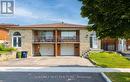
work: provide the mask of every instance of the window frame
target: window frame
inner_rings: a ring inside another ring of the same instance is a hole
[[[21,34],[18,32],[14,32],[12,38],[12,47],[17,48],[21,48],[22,46],[22,41]],[[15,42],[16,46],[14,46],[14,45],[14,38],[16,38],[16,44]],[[21,42],[20,47],[19,45],[19,37]],[[19,35],[15,35],[15,33],[19,33]]]
[[[76,37],[76,31],[61,31],[61,36],[62,38],[67,37],[73,37],[71,38]],[[71,35],[72,32],[74,35],[75,36],[68,36]],[[67,34],[65,35],[64,35],[65,32]],[[63,34],[62,34],[62,33],[63,33]]]
[[[41,31],[39,32],[40,38],[44,40],[45,38],[45,40],[49,39],[53,39],[54,37],[54,32],[52,31]]]
[[[98,38],[96,37],[96,33],[95,32],[91,34],[89,38],[90,39],[90,48],[92,48],[92,49],[98,49],[99,45],[98,45]],[[96,46],[95,48],[94,46]],[[96,44],[96,45],[95,45]]]

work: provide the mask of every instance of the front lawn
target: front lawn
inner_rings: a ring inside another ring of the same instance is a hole
[[[130,73],[105,73],[110,79],[112,82],[130,82]]]
[[[113,52],[90,52],[89,57],[90,60],[97,65],[102,67],[117,68],[130,68],[130,60],[129,60],[118,54]]]

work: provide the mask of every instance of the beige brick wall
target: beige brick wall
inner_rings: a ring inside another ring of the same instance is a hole
[[[90,35],[94,32],[90,32],[85,29],[84,30],[80,30],[80,55],[81,55],[85,52],[90,49]],[[101,40],[98,40],[98,49],[96,50],[100,50],[101,48]]]
[[[81,54],[90,49],[90,43],[89,38],[90,32],[86,31],[88,30],[82,29],[84,30],[80,30],[80,55],[83,55]]]
[[[24,30],[20,29],[22,30],[20,30],[13,29],[9,30],[9,35],[10,37],[9,38],[10,42],[9,43],[10,47],[13,47],[12,42],[13,33],[16,32],[22,33],[21,34],[22,40],[21,38],[22,42],[21,45],[22,43],[21,48],[16,48],[20,51],[24,50],[27,51],[28,51],[28,55],[30,55],[31,57],[32,53],[32,30],[26,30],[28,29]]]

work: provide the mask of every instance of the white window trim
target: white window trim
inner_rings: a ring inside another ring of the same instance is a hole
[[[13,36],[12,39],[12,47],[16,48],[21,48],[22,44],[22,40],[21,42],[21,46],[19,47],[17,43],[16,47],[14,47],[13,42],[14,44],[13,40],[14,42],[14,37],[20,38],[19,37],[21,38],[21,36]],[[18,42],[18,38],[17,41]]]
[[[89,36],[92,37],[92,48],[90,49],[98,49],[99,45],[98,44],[98,38],[96,37],[96,33],[95,32],[91,34],[93,35]],[[96,46],[98,47],[94,48],[94,44],[97,43]],[[96,42],[95,40],[96,38]]]
[[[124,39],[119,39],[118,48],[119,51],[123,51],[127,50],[126,45],[126,40]]]

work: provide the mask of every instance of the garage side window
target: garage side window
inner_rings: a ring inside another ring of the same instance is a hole
[[[12,39],[12,43],[13,47],[17,47],[15,48],[21,47],[21,34],[19,32],[15,32],[13,35]]]

